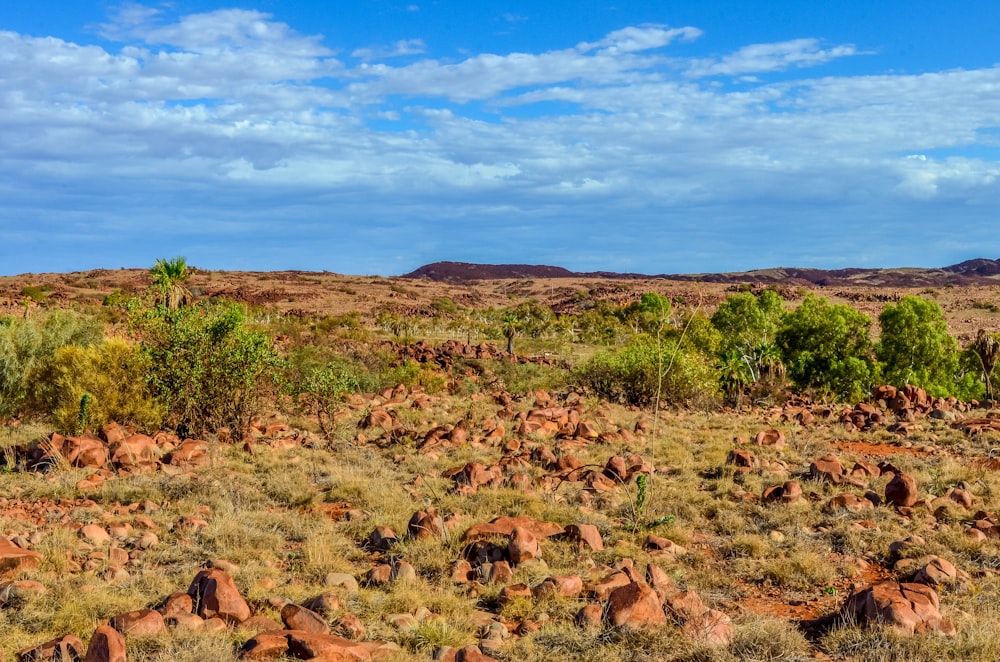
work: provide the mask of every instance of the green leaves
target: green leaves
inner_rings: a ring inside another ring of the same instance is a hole
[[[150,365],[149,384],[155,396],[166,405],[168,422],[199,434],[223,426],[242,432],[248,431],[252,418],[260,412],[263,397],[275,383],[279,360],[266,333],[250,328],[239,304],[219,306],[194,306],[172,310],[164,307],[134,311],[133,322]]]
[[[809,294],[794,312],[785,315],[776,339],[785,359],[788,375],[799,389],[811,389],[849,401],[857,401],[866,394],[878,379],[879,369],[874,357],[869,331],[871,322],[864,314],[846,305],[832,304],[826,299]]]
[[[884,364],[885,381],[900,387],[906,384],[914,384],[937,396],[954,395],[959,367],[959,349],[956,341],[950,334],[941,309],[938,303],[910,295],[900,300],[898,304],[887,305],[879,317],[882,333],[876,351],[878,357]]]

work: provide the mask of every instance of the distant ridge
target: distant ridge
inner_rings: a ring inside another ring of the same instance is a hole
[[[1000,284],[1000,260],[977,258],[942,268],[910,268],[880,269],[850,268],[831,270],[803,268],[782,268],[764,269],[742,272],[694,274],[660,274],[654,275],[600,271],[596,272],[574,272],[562,267],[543,265],[509,264],[479,264],[445,261],[425,265],[401,277],[455,283],[483,280],[543,278],[659,279],[725,283],[753,282],[766,284],[861,285],[904,287],[986,284]]]

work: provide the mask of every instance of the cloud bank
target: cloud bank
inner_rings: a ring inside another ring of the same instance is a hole
[[[261,11],[228,10],[174,17],[132,4],[101,26],[101,46],[0,30],[0,240],[8,249],[4,273],[150,264],[156,257],[183,254],[197,266],[221,268],[301,268],[392,275],[436,259],[494,262],[542,262],[575,268],[667,272],[702,272],[775,266],[936,265],[995,251],[991,221],[1000,205],[1000,68],[857,76],[832,76],[823,66],[844,58],[878,58],[849,44],[827,44],[815,38],[746,46],[713,57],[681,57],[677,45],[706,38],[698,28],[640,24],[611,31],[601,39],[547,51],[434,56],[424,36],[352,50],[300,31]]]

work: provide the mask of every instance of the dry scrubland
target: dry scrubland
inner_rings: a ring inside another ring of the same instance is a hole
[[[318,274],[250,275],[201,272],[185,284],[203,297],[225,295],[254,305],[245,308],[283,354],[298,345],[378,349],[384,378],[403,385],[342,395],[325,419],[275,390],[259,403],[245,435],[234,429],[156,431],[111,425],[63,440],[53,417],[11,419],[1,428],[0,523],[0,597],[0,647],[6,659],[60,636],[116,642],[104,623],[123,631],[127,660],[279,659],[283,646],[291,659],[704,660],[1000,660],[1000,460],[992,410],[909,391],[907,398],[884,390],[859,407],[771,392],[739,407],[629,406],[599,399],[568,372],[601,348],[563,338],[515,338],[520,362],[504,354],[502,337],[483,347],[486,331],[454,323],[462,311],[507,306],[532,298],[554,308],[603,298],[623,306],[645,291],[660,291],[682,309],[711,313],[727,294],[726,286],[646,282],[492,282],[458,286]],[[123,313],[99,304],[114,290],[142,295],[150,280],[144,271],[0,278],[9,315],[41,318],[65,306],[99,316],[110,335],[129,337]],[[968,342],[979,328],[996,331],[992,287],[916,292],[940,302],[953,332]],[[885,301],[906,293],[875,288],[820,293],[876,316]],[[786,307],[794,308],[805,292],[787,287]],[[880,584],[867,607],[863,589]],[[279,634],[311,630],[337,635]]]

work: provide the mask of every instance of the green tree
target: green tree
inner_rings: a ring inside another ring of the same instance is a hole
[[[814,389],[821,393],[852,401],[861,399],[878,378],[879,373],[869,333],[870,319],[850,306],[830,304],[827,299],[809,294],[796,310],[783,316],[782,325],[776,336],[776,343],[781,351],[788,376],[799,389]]]
[[[284,392],[291,398],[296,412],[315,416],[322,432],[328,437],[333,436],[335,417],[349,394],[360,391],[366,370],[363,366],[354,363],[342,356],[334,355],[315,346],[305,346],[294,349],[285,361],[284,380]]]
[[[161,406],[153,400],[145,380],[150,368],[142,351],[117,337],[86,346],[71,344],[57,348],[51,361],[30,372],[29,379],[38,386],[31,395],[32,410],[50,414],[55,427],[66,434],[81,433],[86,425],[95,430],[112,421],[125,424],[135,424],[139,429],[150,432],[158,428],[162,418]],[[86,416],[80,416],[83,412],[82,402],[86,402]]]
[[[749,292],[733,294],[723,301],[711,319],[713,325],[722,334],[721,351],[725,358],[723,363],[730,363],[737,355],[745,365],[745,373],[751,383],[759,382],[765,376],[775,377],[784,372],[780,364],[780,353],[775,351],[774,341],[782,320],[783,310],[783,300],[774,290],[765,290],[757,296]]]
[[[876,349],[876,355],[883,364],[884,378],[887,382],[896,386],[914,384],[937,396],[947,396],[955,393],[955,380],[959,367],[959,350],[957,342],[950,334],[940,306],[935,302],[911,295],[903,298],[896,304],[887,305],[880,315],[881,337]]]
[[[621,308],[618,313],[618,317],[624,322],[630,325],[635,333],[646,333],[654,335],[663,329],[669,322],[671,307],[670,300],[658,293],[652,292],[642,294],[640,300],[631,303]]]
[[[182,284],[190,277],[185,257],[177,257],[172,259],[158,258],[150,270],[153,281],[153,286],[156,293],[158,303],[165,305],[169,310],[175,310],[192,302],[191,292]]]

